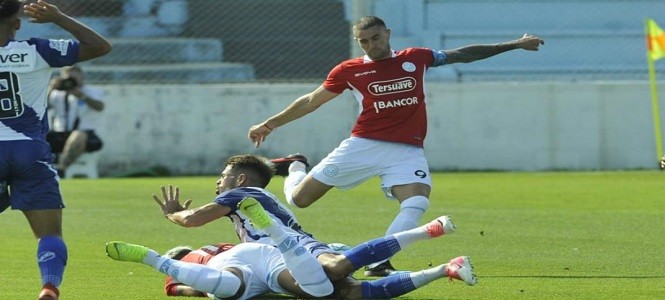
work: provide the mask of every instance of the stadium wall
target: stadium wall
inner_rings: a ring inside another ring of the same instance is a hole
[[[649,84],[641,82],[587,82],[581,83],[559,82],[514,83],[448,83],[428,82],[429,133],[425,148],[432,170],[495,170],[516,171],[654,169],[657,156],[655,147]],[[100,156],[100,171],[103,176],[138,173],[157,166],[166,168],[174,175],[218,174],[227,156],[242,153],[254,153],[271,157],[298,152],[305,153],[316,163],[347,137],[357,114],[357,103],[348,92],[300,120],[277,129],[259,149],[255,148],[245,137],[250,126],[279,111],[297,97],[315,88],[319,84],[214,84],[208,85],[103,85],[107,93],[107,105],[99,132],[105,143]],[[660,84],[659,89],[665,91],[665,84]],[[661,116],[665,112],[661,105]]]

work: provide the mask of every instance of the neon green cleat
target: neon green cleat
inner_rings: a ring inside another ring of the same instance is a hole
[[[265,210],[259,202],[255,199],[250,197],[246,197],[238,203],[238,209],[249,218],[255,228],[260,230],[269,227],[272,223],[272,219],[268,215]]]
[[[141,263],[148,253],[149,252],[149,248],[143,246],[117,241],[113,241],[106,243],[106,250],[107,256],[115,260],[122,261]]]

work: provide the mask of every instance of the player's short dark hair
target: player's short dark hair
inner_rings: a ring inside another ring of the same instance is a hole
[[[267,158],[259,156],[247,154],[236,155],[229,158],[226,162],[226,165],[231,165],[231,172],[238,173],[244,173],[249,177],[250,185],[265,188],[269,183],[274,174],[274,166]]]
[[[385,23],[381,18],[374,16],[367,16],[360,18],[354,25],[354,29],[357,30],[365,30],[374,26],[381,26],[385,28],[386,28],[386,24]]]
[[[19,12],[25,1],[23,0],[0,0],[0,19],[7,19],[14,16]]]

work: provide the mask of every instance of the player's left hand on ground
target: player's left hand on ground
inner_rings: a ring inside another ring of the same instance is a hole
[[[533,51],[537,51],[539,50],[539,46],[544,44],[544,40],[536,36],[526,33],[521,37],[521,38],[517,40],[518,47],[519,47],[526,50]]]
[[[180,194],[179,187],[175,187],[169,184],[168,189],[164,186],[161,186],[163,200],[154,194],[152,195],[154,200],[160,207],[162,211],[165,216],[180,211],[188,209],[188,208],[192,201],[191,199],[186,200],[181,206],[179,200]]]

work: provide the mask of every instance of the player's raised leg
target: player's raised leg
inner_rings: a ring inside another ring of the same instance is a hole
[[[426,224],[416,228],[379,238],[371,240],[345,251],[344,254],[349,261],[351,261],[356,269],[377,262],[387,259],[391,257],[404,248],[418,241],[442,236],[446,234],[451,234],[455,232],[456,227],[449,216],[441,216]]]
[[[432,282],[438,279],[447,277],[451,280],[460,280],[471,286],[477,284],[477,279],[472,265],[468,256],[461,256],[451,260],[446,264],[441,265],[421,271],[406,273],[400,273],[376,280],[363,282],[361,284],[362,298],[365,299],[393,298],[403,295]]]
[[[162,273],[171,276],[178,281],[191,287],[199,291],[212,294],[219,297],[232,297],[237,293],[243,283],[237,276],[230,272],[223,270],[218,270],[201,264],[187,263],[172,259],[164,256],[160,256],[157,252],[144,246],[117,241],[111,241],[106,244],[106,252],[109,257],[115,260],[129,262],[142,263],[150,266]]]
[[[238,203],[238,208],[243,214],[249,218],[255,228],[265,231],[271,238],[281,253],[285,263],[291,274],[305,292],[313,296],[318,297],[329,296],[333,291],[333,286],[320,263],[312,254],[299,244],[295,237],[288,235],[285,230],[269,216],[261,204],[255,198],[247,197]]]

